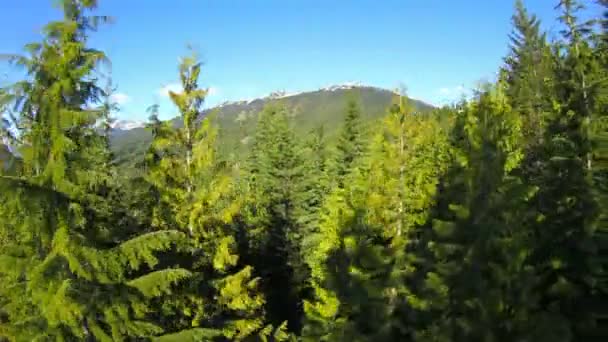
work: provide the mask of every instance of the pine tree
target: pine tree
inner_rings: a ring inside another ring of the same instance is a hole
[[[353,169],[358,159],[364,154],[365,146],[363,126],[361,120],[361,115],[359,106],[352,94],[347,100],[346,113],[341,131],[340,131],[336,148],[337,150],[333,165],[333,172],[337,186],[344,187],[344,180]]]
[[[171,99],[180,111],[181,127],[175,128],[168,122],[160,122],[156,114],[157,107],[152,108],[152,125],[154,139],[148,155],[149,171],[148,178],[158,195],[153,224],[156,229],[163,231],[175,226],[190,237],[191,246],[184,246],[185,253],[167,254],[165,262],[173,262],[183,265],[192,273],[192,277],[170,296],[161,297],[156,304],[166,314],[159,318],[170,333],[158,340],[241,340],[257,336],[261,338],[269,333],[269,327],[264,327],[263,308],[265,301],[258,289],[259,278],[254,277],[253,268],[242,263],[237,252],[234,219],[241,207],[229,166],[217,159],[216,152],[217,129],[213,126],[209,117],[201,118],[202,106],[208,90],[197,87],[202,64],[193,55],[182,59],[179,68],[183,91],[178,93],[170,92]]]
[[[545,35],[540,29],[540,22],[536,16],[528,14],[521,0],[516,0],[516,13],[512,16],[513,32],[510,36],[511,43],[509,56],[505,59],[505,77],[507,85],[507,95],[511,103],[512,108],[522,116],[523,133],[526,141],[526,154],[530,160],[525,162],[526,168],[532,169],[527,172],[537,172],[538,165],[538,147],[542,142],[547,113],[551,108],[551,102],[545,95],[550,89],[553,76],[553,64],[550,47],[547,43]]]
[[[302,236],[306,236],[311,233],[317,231],[320,213],[324,201],[329,191],[329,164],[327,144],[323,126],[320,126],[311,132],[301,154],[303,159],[302,177],[297,209],[297,219],[302,231]],[[310,246],[302,246],[303,251],[309,250]]]
[[[426,262],[421,241],[427,220],[435,203],[439,181],[446,170],[449,152],[446,136],[435,117],[417,112],[404,95],[398,95],[382,125],[383,129],[376,138],[372,146],[367,205],[367,214],[369,221],[384,227],[384,235],[389,238],[393,257],[390,286],[388,292],[386,305],[390,313],[390,319],[387,323],[393,339],[411,339],[418,323],[416,318],[429,306],[421,295],[418,284]]]
[[[287,320],[288,330],[295,332],[299,331],[302,311],[300,297],[308,274],[301,257],[301,234],[297,206],[299,202],[298,194],[300,190],[301,162],[294,135],[289,126],[284,106],[271,104],[261,112],[252,149],[248,163],[248,215],[246,222],[249,258],[260,276],[267,300],[266,306],[269,320],[276,326]]]
[[[593,260],[594,268],[595,290],[593,302],[600,303],[608,300],[608,181],[608,1],[602,0],[597,2],[604,8],[602,16],[598,21],[600,26],[594,40],[594,50],[593,55],[598,59],[600,66],[600,74],[596,76],[599,83],[597,94],[597,109],[592,117],[591,139],[593,154],[592,166],[593,190],[599,209],[594,240],[597,247],[597,255]],[[606,319],[608,311],[604,306],[593,307],[595,323],[589,335],[593,335],[600,339],[608,335],[608,323]]]
[[[556,72],[554,89],[546,94],[552,101],[552,109],[548,116],[543,148],[543,170],[537,181],[539,190],[534,199],[534,209],[537,214],[534,234],[535,247],[530,259],[540,279],[535,290],[541,295],[540,301],[545,319],[564,327],[563,339],[580,340],[593,325],[591,312],[594,282],[592,275],[594,247],[593,234],[597,206],[591,192],[591,174],[592,162],[590,132],[592,119],[597,107],[597,84],[598,66],[589,44],[590,29],[586,23],[579,23],[576,14],[582,7],[577,1],[561,1],[558,6],[562,13],[560,19],[565,27],[563,33],[564,41],[555,47]]]
[[[530,229],[525,224],[529,198],[534,194],[534,188],[526,185],[515,175],[522,158],[522,139],[520,118],[509,106],[500,83],[496,88],[482,91],[475,100],[462,106],[451,137],[454,148],[452,164],[438,191],[440,195],[433,215],[432,228],[424,237],[427,247],[433,258],[424,282],[423,294],[434,316],[429,325],[417,333],[417,339],[425,341],[479,340],[492,341],[547,338],[544,331],[535,333],[537,302],[530,284],[534,282],[534,270],[526,262],[532,246],[528,238]],[[553,338],[561,337],[557,331]]]
[[[438,178],[443,169],[446,146],[436,122],[415,112],[404,97],[400,97],[380,127],[380,132],[375,138],[369,154],[362,166],[356,166],[346,179],[345,188],[337,187],[327,199],[318,231],[307,238],[310,249],[307,260],[312,270],[312,281],[315,298],[304,303],[307,317],[304,333],[306,339],[335,341],[348,340],[401,340],[411,338],[410,314],[424,305],[409,286],[415,267],[415,246],[419,227],[425,222],[433,201]]]
[[[593,154],[593,167],[592,171],[593,183],[593,193],[598,204],[599,210],[594,237],[597,253],[593,260],[593,273],[595,288],[594,298],[593,303],[602,303],[608,300],[608,264],[607,260],[608,252],[608,213],[606,208],[608,207],[608,122],[605,112],[595,119],[594,128],[592,132]],[[596,321],[594,329],[598,329],[598,337],[605,336],[608,334],[608,326],[605,317],[608,317],[608,312],[604,306],[594,306],[592,310],[596,313]]]
[[[15,147],[22,159],[22,167],[17,175],[0,177],[2,219],[0,230],[4,238],[0,247],[1,279],[3,286],[0,291],[2,316],[0,334],[14,340],[121,340],[127,337],[143,337],[162,332],[161,328],[147,321],[147,295],[141,287],[151,285],[141,276],[141,271],[158,263],[154,251],[167,249],[183,237],[174,231],[153,235],[142,235],[126,241],[119,239],[115,233],[120,231],[107,196],[112,186],[107,147],[97,125],[104,117],[103,109],[91,109],[104,93],[96,85],[93,73],[97,65],[105,58],[103,53],[86,47],[88,34],[108,18],[85,15],[96,6],[96,1],[65,0],[59,3],[64,15],[63,20],[46,25],[44,42],[26,46],[29,57],[15,57],[13,62],[25,68],[28,78],[7,89],[17,114],[14,129],[18,131]],[[164,270],[164,277],[157,277],[153,286],[160,292],[186,273],[181,270]]]

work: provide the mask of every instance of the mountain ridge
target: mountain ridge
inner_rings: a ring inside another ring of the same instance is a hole
[[[204,112],[216,110],[225,107],[235,105],[248,105],[259,100],[264,101],[282,99],[300,95],[324,91],[352,90],[358,88],[365,88],[374,89],[391,92],[397,96],[398,92],[381,87],[369,85],[365,85],[360,82],[344,82],[323,87],[313,90],[309,90],[294,92],[288,92],[283,90],[271,92],[270,94],[256,98],[248,99],[230,100],[224,101],[212,107],[206,108]],[[146,123],[140,120],[118,119],[111,124],[112,129],[127,131],[132,129],[144,127]],[[435,106],[427,102],[417,99],[413,99],[414,101],[422,103],[429,107],[435,107]],[[173,120],[176,118],[172,118],[168,120]]]
[[[221,153],[231,153],[237,155],[241,155],[247,151],[257,123],[257,116],[268,103],[280,103],[285,106],[296,136],[302,136],[319,125],[323,125],[330,140],[342,122],[348,97],[352,97],[358,102],[364,122],[371,122],[384,116],[397,92],[379,87],[361,85],[356,83],[348,83],[334,85],[313,90],[290,94],[279,91],[260,98],[227,102],[203,111],[202,116],[214,113],[220,130],[219,135],[219,149]],[[151,140],[151,134],[144,127],[138,126],[132,129],[126,130],[116,128],[112,133],[112,146],[119,163],[133,163],[141,159],[144,152]],[[411,99],[415,107],[420,111],[430,111],[436,107],[423,101]],[[178,125],[180,119],[174,117],[171,121]],[[123,127],[128,127],[123,121]]]

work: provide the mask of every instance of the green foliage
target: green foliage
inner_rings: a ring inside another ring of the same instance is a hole
[[[260,115],[258,126],[250,157],[247,164],[248,178],[247,182],[248,190],[246,226],[247,250],[248,257],[262,279],[262,284],[267,300],[267,311],[270,322],[277,327],[287,319],[289,331],[298,331],[301,317],[300,297],[308,271],[302,261],[301,252],[301,243],[302,233],[298,218],[297,206],[300,200],[298,197],[301,186],[301,158],[295,138],[288,124],[285,108],[278,106],[269,106]]]
[[[297,220],[300,227],[302,239],[301,246],[303,253],[314,247],[307,245],[304,237],[316,232],[319,224],[320,213],[326,197],[330,190],[330,173],[329,152],[326,146],[327,142],[322,125],[310,134],[301,152],[303,160],[302,172],[298,200],[298,205],[296,209]]]
[[[355,99],[351,97],[347,102],[346,113],[343,125],[338,138],[336,155],[332,165],[334,170],[332,170],[337,186],[344,187],[345,179],[355,166],[359,158],[362,157],[365,151],[365,140],[361,119],[361,115],[359,107]]]
[[[336,341],[348,339],[361,340],[397,340],[409,337],[408,322],[404,322],[406,312],[413,312],[423,305],[408,285],[415,270],[417,229],[428,220],[429,210],[434,202],[436,186],[446,162],[447,145],[437,121],[415,112],[404,97],[398,97],[398,101],[391,109],[373,143],[368,158],[359,161],[360,165],[349,175],[345,175],[344,188],[338,185],[328,198],[322,211],[319,229],[304,241],[310,249],[306,259],[311,269],[314,294],[314,300],[305,301],[306,323],[303,333],[306,339]],[[375,319],[368,319],[371,313]]]
[[[178,70],[183,90],[168,95],[180,114],[174,121],[160,121],[158,104],[150,107],[150,124],[140,131],[151,135],[134,146],[129,156],[112,153],[112,82],[100,89],[96,75],[106,61],[104,54],[87,46],[89,35],[110,18],[89,14],[98,5],[96,0],[58,0],[64,17],[45,26],[43,42],[25,45],[25,56],[12,56],[11,61],[25,70],[26,79],[0,90],[0,140],[0,341],[25,341],[465,341],[605,341],[607,326],[608,182],[608,77],[607,9],[597,21],[580,22],[578,0],[559,1],[562,39],[549,43],[537,17],[528,13],[521,0],[516,2],[509,52],[496,83],[481,87],[472,99],[429,112],[428,106],[385,91],[363,87],[351,91],[329,90],[222,106],[217,113],[202,108],[208,91],[198,86],[202,66],[195,54],[181,59]],[[123,158],[133,159],[129,169],[115,167]]]
[[[528,154],[530,158],[534,158],[537,153],[536,148],[542,143],[547,113],[551,108],[551,102],[547,95],[554,81],[553,61],[550,46],[546,41],[545,35],[540,28],[540,22],[536,16],[528,14],[521,0],[517,0],[516,5],[516,12],[512,19],[514,32],[510,36],[511,43],[510,52],[506,60],[503,76],[508,86],[506,91],[512,108],[522,116],[522,133],[529,149]],[[535,160],[526,162],[531,169],[534,165]]]
[[[595,289],[593,302],[600,303],[608,300],[608,253],[608,109],[608,2],[600,1],[604,9],[603,17],[601,20],[602,30],[599,36],[600,40],[595,47],[595,54],[601,65],[601,74],[597,101],[597,109],[593,117],[591,136],[593,151],[593,190],[599,209],[598,218],[595,228],[595,241],[597,248],[597,255],[593,262],[593,276],[597,281]],[[608,314],[608,310],[602,306],[595,306],[593,310],[595,314],[595,335],[599,338],[608,334],[608,326],[605,320]]]
[[[174,342],[203,341],[207,340],[210,341],[219,337],[222,335],[219,331],[213,329],[197,328],[192,328],[194,329],[183,330],[177,333],[169,334],[154,338],[153,341],[158,342]]]
[[[553,109],[548,119],[543,154],[544,171],[538,179],[539,191],[535,199],[538,221],[535,230],[536,235],[535,248],[531,258],[536,265],[540,283],[539,292],[543,294],[541,301],[550,313],[569,323],[569,328],[574,339],[582,339],[593,324],[588,304],[592,301],[595,281],[593,277],[593,259],[596,249],[593,237],[597,215],[597,205],[591,190],[592,161],[591,122],[598,110],[598,62],[591,51],[588,26],[577,22],[576,11],[581,8],[576,1],[565,1],[560,3],[561,19],[565,25],[564,40],[556,53],[556,86],[551,94]]]
[[[521,119],[509,105],[503,89],[499,87],[481,91],[476,100],[464,105],[459,112],[452,134],[453,154],[452,164],[442,184],[430,231],[425,234],[425,243],[431,255],[431,263],[423,283],[430,311],[440,316],[415,335],[422,340],[437,338],[441,340],[503,340],[507,338],[519,339],[535,335],[536,322],[532,313],[539,308],[531,289],[534,279],[533,268],[526,262],[530,252],[529,229],[525,223],[527,204],[536,189],[525,184],[515,174],[523,157]]]
[[[217,113],[216,122],[219,128],[218,141],[218,153],[223,156],[232,158],[236,160],[243,159],[250,153],[256,132],[258,120],[258,115],[266,106],[281,105],[286,107],[296,137],[303,138],[311,131],[320,125],[324,126],[326,139],[330,143],[334,143],[337,139],[343,122],[345,98],[356,96],[360,106],[361,120],[365,125],[383,119],[386,107],[390,105],[393,93],[385,89],[361,86],[350,89],[337,89],[333,90],[325,89],[298,94],[281,98],[267,97],[251,101],[242,101],[227,103],[217,107],[204,110],[202,115]],[[141,127],[125,131],[113,131],[111,143],[118,163],[128,170],[140,163],[152,139],[152,135],[149,130]],[[433,107],[421,101],[411,100],[418,110],[429,112]],[[181,121],[178,117],[170,120],[173,125],[179,126]]]
[[[146,177],[152,185],[156,200],[151,223],[159,232],[168,232],[171,227],[185,233],[189,238],[173,249],[175,254],[164,256],[183,268],[148,274],[143,281],[149,282],[161,276],[167,281],[178,283],[185,279],[189,280],[168,298],[160,296],[157,305],[162,305],[170,321],[161,319],[170,333],[160,340],[211,338],[209,333],[232,340],[240,340],[253,336],[263,327],[264,317],[262,310],[265,300],[258,290],[259,279],[254,276],[252,267],[239,265],[233,220],[240,210],[241,201],[236,195],[235,183],[226,164],[215,157],[217,129],[212,125],[210,117],[200,118],[201,106],[208,91],[197,88],[201,65],[196,56],[183,58],[179,67],[183,91],[179,93],[170,92],[170,97],[181,113],[182,125],[178,128],[159,122],[153,106],[151,127],[154,134],[154,139],[146,158],[148,173]],[[137,287],[145,294],[158,295],[169,290],[162,284],[140,286],[138,278],[132,285]]]
[[[46,25],[45,40],[39,44],[31,44],[26,47],[29,57],[15,57],[14,62],[26,70],[29,78],[8,88],[7,93],[16,113],[13,121],[19,133],[12,142],[21,157],[21,168],[15,176],[3,176],[0,211],[3,217],[0,229],[3,242],[0,248],[0,258],[4,264],[0,276],[4,285],[0,295],[2,299],[2,334],[14,340],[54,339],[59,340],[87,339],[120,340],[128,336],[144,336],[160,332],[160,328],[145,321],[145,314],[149,310],[141,293],[127,284],[129,273],[139,265],[151,263],[153,253],[170,245],[174,236],[157,236],[162,242],[148,238],[145,250],[129,253],[128,243],[123,245],[112,237],[115,222],[107,194],[112,191],[112,170],[109,164],[110,153],[104,136],[98,133],[96,124],[107,119],[107,111],[90,108],[104,93],[90,79],[97,65],[105,59],[103,53],[86,47],[88,33],[107,18],[85,15],[96,3],[65,0],[60,3],[65,19]]]

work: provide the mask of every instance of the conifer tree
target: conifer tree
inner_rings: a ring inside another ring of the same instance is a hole
[[[424,305],[409,286],[415,269],[417,230],[426,221],[429,210],[433,204],[436,185],[445,163],[446,145],[438,126],[431,118],[418,116],[403,96],[395,103],[386,119],[382,123],[380,132],[376,137],[364,166],[357,166],[347,179],[345,188],[336,187],[324,207],[319,230],[306,239],[311,250],[306,259],[312,270],[312,281],[315,298],[305,302],[306,318],[304,337],[311,340],[399,340],[412,338],[410,315]],[[371,314],[375,319],[369,320]]]
[[[428,304],[420,292],[418,284],[426,261],[421,242],[431,210],[435,203],[439,180],[446,171],[449,154],[449,148],[446,134],[435,117],[417,112],[403,94],[397,97],[382,125],[383,129],[377,136],[371,148],[371,159],[367,205],[367,215],[370,222],[384,227],[384,235],[390,238],[390,246],[393,256],[390,286],[388,290],[387,306],[391,316],[387,326],[393,339],[411,339],[418,324],[416,317],[426,310]]]
[[[542,142],[543,135],[547,113],[551,108],[551,101],[546,95],[550,88],[553,76],[553,64],[550,47],[546,41],[545,34],[540,29],[540,22],[536,16],[528,13],[521,0],[516,0],[516,13],[512,16],[513,32],[510,36],[511,43],[510,52],[505,61],[505,67],[507,87],[507,95],[511,103],[512,108],[522,116],[522,126],[524,137],[527,142],[527,154],[530,160],[536,156],[535,160],[525,161],[533,169],[528,172],[533,172],[537,162],[538,147]]]
[[[28,78],[7,89],[17,114],[14,129],[18,131],[15,147],[22,159],[22,166],[17,175],[0,177],[1,210],[3,218],[0,227],[4,239],[0,247],[2,315],[0,334],[12,340],[120,340],[130,337],[145,337],[162,332],[161,328],[147,321],[146,316],[150,309],[147,303],[148,294],[143,289],[151,286],[161,293],[177,279],[186,276],[182,270],[169,270],[148,274],[143,271],[158,263],[155,251],[167,249],[182,238],[177,231],[137,236],[125,241],[119,238],[120,228],[107,195],[112,186],[107,147],[98,129],[98,122],[104,119],[104,111],[90,107],[100,102],[103,91],[97,87],[93,71],[105,57],[102,52],[86,47],[88,34],[107,18],[86,15],[88,11],[96,7],[96,1],[65,0],[58,3],[64,14],[63,20],[46,25],[44,42],[26,46],[29,57],[15,57],[14,61],[25,68]],[[156,278],[153,284],[149,283],[150,276]]]
[[[152,124],[154,139],[149,154],[149,179],[158,194],[158,201],[152,224],[160,231],[170,229],[173,225],[190,237],[190,246],[184,246],[185,252],[165,257],[188,268],[193,276],[170,296],[160,298],[157,303],[167,315],[159,318],[172,334],[163,336],[158,340],[241,340],[258,336],[262,338],[271,332],[270,327],[264,327],[263,305],[266,301],[258,289],[259,279],[253,276],[253,267],[242,264],[237,253],[234,219],[241,207],[229,166],[216,158],[216,130],[209,117],[201,117],[202,106],[208,90],[198,87],[201,65],[194,55],[182,59],[179,69],[183,89],[180,93],[170,92],[170,98],[180,111],[181,127],[175,129],[170,122],[160,122],[153,107]]]
[[[303,148],[302,155],[303,161],[301,187],[299,188],[300,195],[298,199],[297,214],[302,236],[305,236],[316,231],[318,226],[320,213],[325,198],[329,191],[329,164],[327,144],[323,126],[320,126],[309,134],[308,140]],[[302,246],[304,251],[308,250],[311,246]]]
[[[353,169],[358,159],[364,154],[365,146],[363,124],[362,126],[360,109],[355,97],[351,96],[347,99],[346,112],[343,125],[340,131],[336,148],[337,149],[335,158],[333,162],[333,172],[337,186],[344,187],[344,180]]]
[[[301,161],[294,135],[288,124],[285,107],[271,104],[261,112],[252,149],[248,163],[249,191],[248,198],[247,239],[249,240],[248,255],[257,272],[261,277],[267,301],[266,307],[269,320],[276,326],[286,320],[288,329],[294,332],[299,331],[302,311],[300,298],[307,272],[301,257],[301,234],[297,206],[299,202],[298,193],[300,191]]]
[[[416,339],[445,341],[462,340],[483,340],[490,341],[549,338],[544,330],[535,336],[536,321],[533,312],[537,309],[536,300],[529,284],[534,282],[534,270],[526,263],[531,246],[528,240],[529,231],[524,222],[529,199],[535,189],[524,184],[514,173],[522,159],[521,124],[518,115],[511,110],[500,84],[497,88],[482,91],[476,100],[463,105],[452,133],[453,153],[452,165],[439,190],[440,195],[433,215],[432,230],[428,231],[424,239],[433,259],[424,282],[423,292],[433,317],[428,326],[416,334]],[[554,338],[563,337],[556,331]]]
[[[538,180],[539,190],[534,200],[537,216],[534,233],[535,247],[530,258],[539,278],[536,290],[541,296],[540,301],[546,318],[565,328],[562,335],[566,339],[580,340],[593,325],[591,309],[593,294],[593,255],[595,251],[593,234],[597,213],[597,206],[591,192],[592,151],[590,138],[591,122],[597,109],[598,89],[598,63],[592,52],[589,39],[590,30],[587,23],[580,23],[577,18],[578,12],[582,7],[577,1],[564,0],[558,6],[562,13],[560,18],[565,28],[563,32],[564,41],[556,47],[556,83],[552,91],[547,93],[552,103],[552,109],[548,118],[543,147],[543,170]]]
[[[590,136],[592,147],[592,177],[593,191],[598,207],[598,216],[595,225],[594,240],[596,249],[596,254],[593,260],[594,296],[592,303],[600,303],[608,300],[608,1],[601,0],[597,3],[603,7],[602,16],[598,18],[599,28],[594,37],[593,55],[599,62],[599,75],[594,76],[598,81],[596,112],[593,113]],[[595,337],[600,339],[608,335],[608,325],[606,321],[608,314],[608,308],[601,305],[595,305],[592,309],[594,321],[593,327],[587,333],[587,338]]]

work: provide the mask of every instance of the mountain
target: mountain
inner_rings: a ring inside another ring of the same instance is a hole
[[[202,115],[214,114],[219,128],[220,153],[233,153],[237,155],[243,155],[248,149],[255,131],[258,114],[267,104],[279,102],[286,106],[296,134],[302,136],[317,126],[323,125],[330,141],[342,122],[345,112],[345,108],[348,95],[354,96],[359,103],[363,119],[367,122],[372,122],[384,116],[395,94],[392,91],[380,88],[355,84],[341,84],[312,91],[295,94],[287,94],[283,92],[277,92],[263,98],[247,101],[226,102],[216,107],[206,110]],[[112,136],[112,145],[119,163],[131,164],[141,160],[144,152],[151,140],[151,134],[144,128],[135,124],[131,125],[123,122],[122,129],[116,129]],[[412,100],[419,111],[429,111],[435,107],[421,101]],[[174,118],[176,125],[179,120]]]
[[[122,120],[115,120],[110,126],[113,130],[120,131],[127,131],[138,128],[141,128],[145,126],[145,123],[140,121]]]

